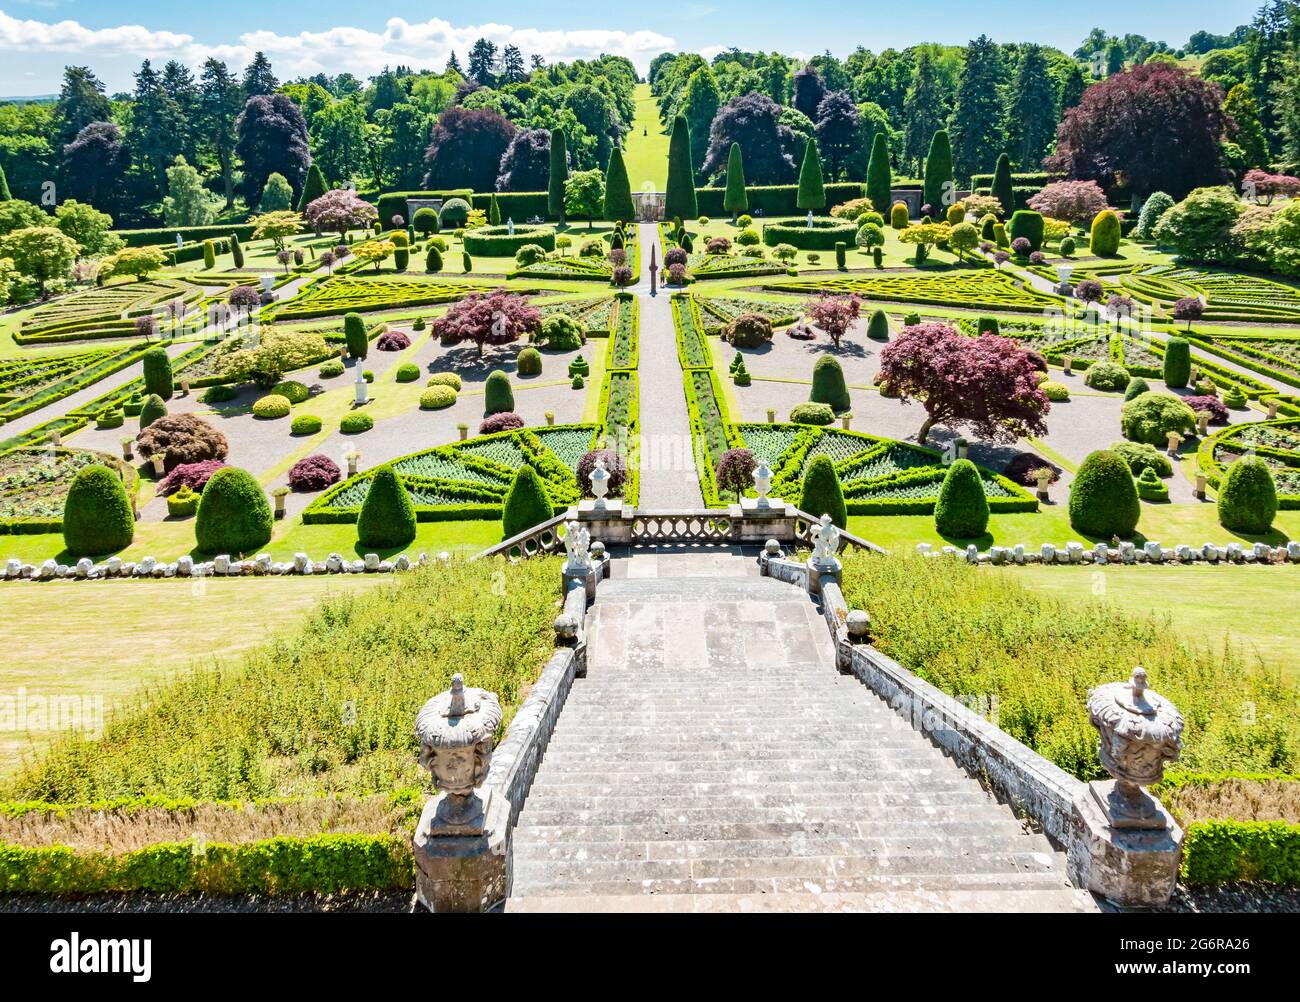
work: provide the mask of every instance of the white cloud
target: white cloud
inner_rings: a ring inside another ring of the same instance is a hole
[[[605,53],[628,57],[643,73],[656,53],[677,48],[673,38],[648,30],[549,30],[490,23],[474,26],[456,26],[438,17],[415,25],[400,18],[389,19],[382,33],[346,26],[288,35],[267,31],[246,32],[230,43],[204,42],[188,34],[152,30],[137,24],[91,30],[72,19],[53,23],[12,17],[0,10],[0,51],[16,51],[27,57],[46,55],[83,58],[176,59],[195,67],[213,55],[242,68],[257,50],[266,52],[281,79],[320,72],[338,73],[346,70],[360,77],[372,76],[386,65],[406,64],[418,68],[441,69],[450,51],[456,51],[463,65],[469,48],[480,36],[501,45],[514,43],[527,54],[537,53],[550,61],[589,58]]]

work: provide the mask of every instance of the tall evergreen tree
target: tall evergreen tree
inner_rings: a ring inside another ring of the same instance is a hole
[[[1040,45],[1028,44],[1023,49],[1006,112],[1004,132],[1007,150],[1024,171],[1037,171],[1054,138],[1058,119],[1056,91],[1049,69],[1045,51]]]
[[[201,75],[199,89],[199,133],[201,152],[215,162],[222,179],[227,210],[234,206],[234,156],[236,141],[235,125],[244,103],[241,86],[224,62],[210,57],[205,63]]]
[[[993,165],[1004,144],[1001,130],[1003,114],[999,88],[1003,76],[1001,51],[986,35],[982,35],[967,46],[965,65],[960,80],[950,129],[956,175],[965,181],[974,174],[988,171]]]
[[[10,201],[12,198],[6,175],[2,166],[0,166],[0,202]]]
[[[445,72],[449,74],[454,73],[459,76],[463,76],[462,67],[453,49],[450,53],[445,68]]]
[[[131,118],[126,138],[136,165],[146,172],[152,189],[159,193],[165,192],[167,184],[166,171],[180,154],[185,131],[180,107],[163,86],[162,77],[153,69],[149,60],[145,60],[136,74]]]
[[[105,93],[105,86],[88,67],[68,66],[65,70],[59,98],[54,108],[53,119],[55,124],[57,145],[62,146],[72,143],[82,129],[95,122],[111,121],[112,107]]]
[[[817,110],[826,93],[826,86],[822,77],[810,63],[794,74],[793,107],[815,122],[817,115]]]
[[[188,67],[175,60],[170,60],[165,64],[161,77],[161,87],[176,106],[178,134],[173,139],[180,155],[186,156],[187,161],[193,162],[197,159],[196,152],[197,131],[200,125],[199,114],[200,94],[192,73]]]
[[[952,152],[948,133],[944,130],[939,130],[934,134],[926,160],[924,179],[924,202],[931,206],[935,216],[942,219],[951,200],[955,187]],[[945,201],[945,195],[950,196]]]
[[[298,212],[303,213],[312,202],[326,194],[328,189],[323,175],[319,166],[313,162],[309,167],[298,206]]]
[[[887,219],[892,203],[892,173],[888,142],[883,132],[878,132],[875,137],[867,170],[866,185],[867,196],[871,201],[875,210]]]
[[[548,214],[557,217],[562,224],[564,220],[564,189],[568,174],[568,158],[565,132],[561,129],[552,129],[550,135],[548,195]]]
[[[679,114],[675,119],[670,139],[669,150],[668,178],[666,192],[665,212],[668,218],[692,219],[698,216],[698,207],[694,184],[693,156],[690,132],[685,116]]]
[[[1067,68],[1060,82],[1057,106],[1057,121],[1070,109],[1078,106],[1082,100],[1087,83],[1083,68],[1077,63],[1072,62]]]
[[[468,77],[485,87],[495,87],[497,82],[494,70],[497,57],[497,45],[483,38],[478,38],[471,48],[468,59]]]
[[[1004,217],[1008,219],[1015,210],[1015,202],[1014,191],[1010,160],[1007,154],[1003,154],[998,158],[995,170],[991,194],[1002,203]]]
[[[636,216],[629,178],[622,151],[619,147],[615,146],[611,152],[606,173],[606,184],[604,197],[603,218],[611,222],[631,222]]]
[[[245,103],[249,98],[274,94],[279,85],[278,81],[273,72],[271,64],[263,51],[257,51],[245,71],[242,86]]]
[[[825,208],[826,200],[821,163],[816,139],[812,138],[807,143],[799,177],[797,196],[797,207],[801,210],[812,210]]]
[[[1238,84],[1230,90],[1224,103],[1224,112],[1236,122],[1237,130],[1233,140],[1243,151],[1246,168],[1266,168],[1269,163],[1269,147],[1259,116],[1258,105],[1246,85]]]
[[[742,151],[738,143],[732,143],[729,155],[724,198],[724,210],[730,213],[733,223],[739,213],[746,213],[749,209],[744,175]]]
[[[700,137],[700,142],[694,142],[692,151],[695,157],[692,167],[697,170],[701,167],[708,147],[707,138],[721,102],[721,94],[713,71],[706,65],[695,71],[689,79],[681,99],[681,113],[685,116],[691,137]]]
[[[907,124],[903,155],[908,168],[918,165],[925,156],[934,133],[943,127],[946,117],[944,110],[948,105],[948,98],[939,69],[929,47],[923,47],[918,55],[911,82],[904,101],[903,118]]]

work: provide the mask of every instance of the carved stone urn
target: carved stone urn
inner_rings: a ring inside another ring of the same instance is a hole
[[[595,510],[602,511],[606,508],[606,496],[608,495],[610,475],[606,467],[604,456],[598,456],[589,478],[592,493],[595,500]]]
[[[428,770],[441,793],[430,821],[430,834],[471,834],[481,831],[487,806],[477,793],[488,773],[495,733],[502,720],[502,711],[496,695],[481,689],[465,687],[462,674],[453,675],[450,689],[430,699],[417,714],[415,729],[421,746],[419,764]]]
[[[1087,705],[1090,721],[1100,734],[1099,753],[1103,767],[1114,777],[1113,781],[1090,784],[1092,792],[1113,828],[1164,829],[1169,827],[1168,813],[1142,788],[1162,780],[1165,761],[1177,761],[1181,753],[1183,718],[1174,705],[1148,688],[1145,669],[1137,667],[1128,681],[1104,684],[1090,691]]]

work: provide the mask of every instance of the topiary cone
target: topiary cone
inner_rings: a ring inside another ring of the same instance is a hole
[[[541,481],[533,467],[525,464],[516,473],[503,504],[503,539],[508,539],[553,518],[553,507]]]
[[[63,519],[64,544],[68,552],[78,557],[111,554],[129,546],[133,540],[135,519],[131,504],[121,477],[116,471],[102,465],[92,465],[82,468],[74,477],[65,500]]]
[[[150,394],[143,403],[139,416],[139,429],[143,430],[160,418],[166,416],[168,412],[165,404],[161,397],[155,394]]]
[[[1134,479],[1129,466],[1118,453],[1110,450],[1098,450],[1088,455],[1079,469],[1071,486],[1068,506],[1071,526],[1080,533],[1094,538],[1129,537],[1136,528],[1141,514],[1141,508]]]
[[[414,541],[416,534],[416,513],[408,492],[390,465],[384,465],[374,473],[358,519],[358,540],[362,545],[384,549],[402,548]]]
[[[976,466],[970,460],[958,459],[951,464],[942,484],[934,511],[936,528],[940,535],[961,539],[973,539],[985,535],[989,520],[989,507],[982,480]]]
[[[485,414],[489,415],[512,411],[516,408],[509,378],[503,370],[495,370],[488,376],[485,386]]]
[[[803,478],[799,509],[814,518],[819,518],[823,515],[830,515],[833,523],[840,528],[847,528],[847,512],[840,484],[830,456],[818,455],[809,463]]]
[[[834,410],[838,412],[849,410],[851,405],[850,397],[842,369],[837,359],[831,356],[822,356],[814,366],[810,398],[811,402],[828,404]]]
[[[225,467],[213,473],[202,493],[195,523],[196,545],[201,552],[209,554],[242,554],[256,551],[271,539],[274,516],[265,493],[250,472],[234,467]]]

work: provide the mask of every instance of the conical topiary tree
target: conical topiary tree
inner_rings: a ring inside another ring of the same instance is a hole
[[[840,363],[834,357],[828,355],[820,357],[814,366],[810,399],[813,403],[825,403],[837,412],[846,411],[850,408],[850,397]]]
[[[952,150],[947,130],[939,129],[933,136],[925,165],[924,188],[923,198],[925,203],[931,206],[936,217],[941,219],[948,204],[945,200],[945,195],[953,192],[954,174]]]
[[[6,175],[2,165],[0,165],[0,201],[8,201],[12,198]]]
[[[548,212],[563,224],[564,220],[564,189],[568,174],[567,139],[562,129],[552,129],[550,135],[548,190]]]
[[[495,370],[489,374],[485,386],[485,413],[489,415],[498,413],[514,411],[515,406],[513,394],[508,375],[503,370]]]
[[[488,216],[489,225],[497,226],[501,224],[501,214],[498,200],[495,192],[493,192],[490,197]]]
[[[636,216],[629,179],[622,150],[615,145],[611,151],[606,174],[606,184],[604,197],[603,218],[610,222],[631,222]]]
[[[173,393],[173,373],[170,359],[165,348],[155,347],[146,351],[142,357],[144,385],[147,392],[156,395],[164,401],[170,399]]]
[[[349,355],[357,359],[365,359],[368,354],[368,338],[364,318],[355,313],[348,313],[344,319],[344,333],[347,350]]]
[[[871,201],[875,211],[883,215],[890,210],[892,203],[892,172],[888,142],[883,132],[877,132],[874,140],[867,171],[866,186],[867,196]]]
[[[541,481],[533,467],[525,464],[517,471],[506,496],[503,506],[503,539],[508,539],[548,520],[553,517],[554,509]]]
[[[135,520],[131,504],[121,477],[117,471],[99,464],[84,467],[74,476],[64,503],[63,524],[64,545],[70,554],[79,557],[112,554],[128,546],[133,542]]]
[[[265,493],[250,472],[236,467],[225,467],[212,474],[201,495],[195,523],[196,545],[201,552],[214,555],[225,554],[234,555],[254,552],[271,540],[273,524],[273,514]]]
[[[797,196],[797,207],[804,211],[821,209],[825,207],[826,199],[821,162],[815,138],[810,138],[807,142],[799,176]]]
[[[380,549],[400,549],[414,541],[416,534],[416,513],[408,492],[391,466],[386,464],[375,471],[359,516],[357,526],[359,544]]]
[[[1141,513],[1141,506],[1130,467],[1120,454],[1111,450],[1098,450],[1088,455],[1080,467],[1070,488],[1068,509],[1071,526],[1078,532],[1093,538],[1130,537],[1137,526]]]
[[[694,184],[693,158],[689,128],[684,115],[678,115],[674,121],[669,147],[668,177],[666,190],[665,215],[669,218],[692,219],[698,217],[698,206]]]
[[[232,232],[230,239],[230,245],[232,257],[232,262],[236,270],[244,268],[244,256],[242,247],[236,234]]]
[[[1015,209],[1015,199],[1010,160],[1008,155],[1004,153],[998,159],[995,170],[991,194],[998,199],[1002,206],[1002,216],[1008,219]]]
[[[1217,515],[1222,526],[1231,531],[1259,535],[1269,533],[1278,508],[1276,486],[1269,468],[1262,460],[1242,457],[1230,465],[1219,489],[1217,500]]]
[[[881,341],[888,340],[890,331],[888,317],[885,311],[878,309],[872,312],[868,325],[867,334],[869,339]]]
[[[726,183],[723,207],[730,214],[733,224],[740,213],[747,213],[749,208],[743,166],[743,155],[739,144],[733,142],[729,154]]]
[[[936,530],[942,536],[959,539],[973,539],[983,536],[987,529],[989,518],[989,507],[982,480],[976,466],[967,459],[958,459],[951,464],[943,481],[934,510]]]
[[[799,509],[814,518],[829,514],[834,524],[841,528],[847,528],[847,512],[840,484],[831,458],[824,454],[815,457],[808,465],[803,478]]]
[[[151,394],[146,397],[139,415],[139,429],[143,430],[160,418],[167,415],[167,408],[162,398],[156,394]]]
[[[312,202],[326,194],[328,190],[324,176],[316,163],[312,163],[308,170],[298,207],[298,212],[303,214]]]

